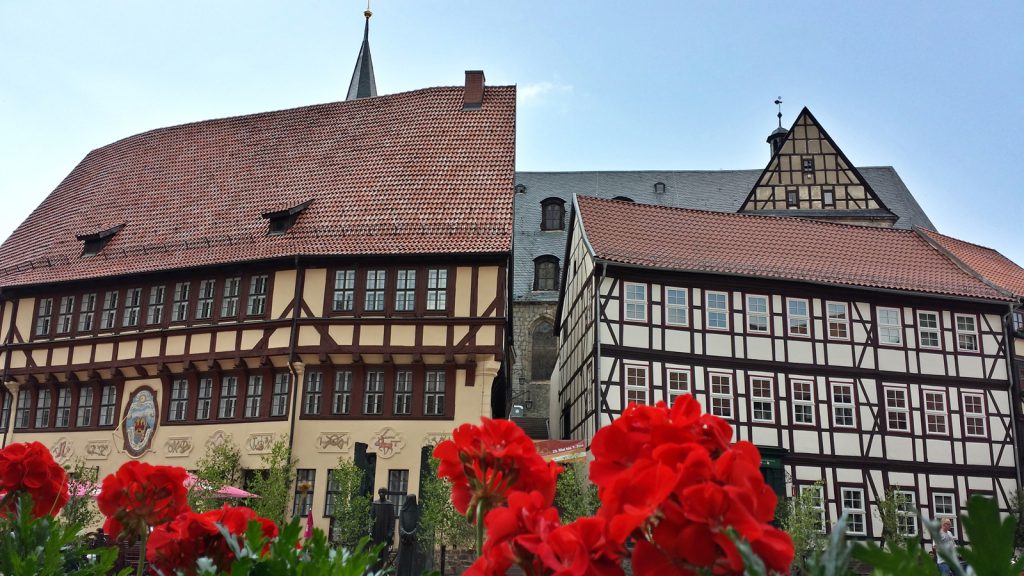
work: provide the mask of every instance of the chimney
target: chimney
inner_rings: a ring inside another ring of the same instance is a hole
[[[483,70],[466,70],[465,75],[464,104],[463,110],[477,110],[481,108],[483,99],[485,78]]]

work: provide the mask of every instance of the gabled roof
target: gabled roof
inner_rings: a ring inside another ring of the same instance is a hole
[[[919,233],[976,273],[979,277],[1019,298],[1024,297],[1024,269],[995,250],[967,242],[926,229],[916,229]]]
[[[679,271],[735,275],[944,295],[965,298],[1006,301],[1008,297],[963,270],[913,231],[840,224],[801,219],[724,213],[637,204],[580,196],[574,201],[579,221],[597,259],[627,265]]]
[[[515,87],[487,87],[481,110],[462,111],[463,87],[441,87],[385,96],[175,126],[132,136],[91,152],[0,247],[0,287],[37,284],[302,255],[349,255],[499,253],[511,250],[514,159]],[[286,209],[314,199],[286,235],[270,236],[263,214]],[[82,245],[77,236],[125,224],[96,257],[80,257]]]

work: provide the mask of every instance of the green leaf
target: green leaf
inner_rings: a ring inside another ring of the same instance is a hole
[[[726,530],[726,534],[737,548],[744,563],[744,576],[767,576],[767,570],[762,559],[753,552],[748,541],[741,537],[734,528],[731,527]]]
[[[936,563],[932,558],[916,540],[912,539],[890,540],[888,550],[873,542],[858,543],[853,550],[853,556],[859,560],[868,564],[874,568],[874,574],[882,574],[896,576],[935,576],[937,569]]]
[[[967,513],[962,519],[966,534],[970,537],[972,548],[960,548],[960,554],[978,574],[1015,576],[1020,574],[1021,568],[1013,562],[1016,521],[1011,515],[1001,519],[998,506],[994,500],[980,496],[974,496],[968,501]]]

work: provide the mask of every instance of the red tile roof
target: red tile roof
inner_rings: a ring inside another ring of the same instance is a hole
[[[940,294],[983,299],[1008,300],[1007,296],[965,272],[913,231],[839,224],[801,219],[713,212],[641,204],[577,196],[577,207],[588,239],[598,258],[612,262],[663,269],[748,276]]]
[[[301,255],[357,255],[509,252],[511,248],[515,129],[515,87],[486,87],[482,109],[463,112],[463,87],[446,87],[181,125],[132,136],[91,152],[0,247],[0,286],[27,285]],[[261,214],[291,207],[315,199],[285,236],[267,236],[268,222]],[[124,222],[125,226],[96,257],[80,257],[83,245],[75,236],[101,231]]]
[[[918,229],[919,233],[923,234],[986,280],[1018,297],[1024,297],[1024,270],[1019,266],[995,250],[953,238],[930,230]]]

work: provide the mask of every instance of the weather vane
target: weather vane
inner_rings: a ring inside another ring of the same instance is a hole
[[[778,107],[778,112],[777,116],[778,118],[779,128],[781,128],[781,117],[782,119],[781,104],[783,103],[782,98],[781,96],[778,96],[776,100],[774,102]]]

